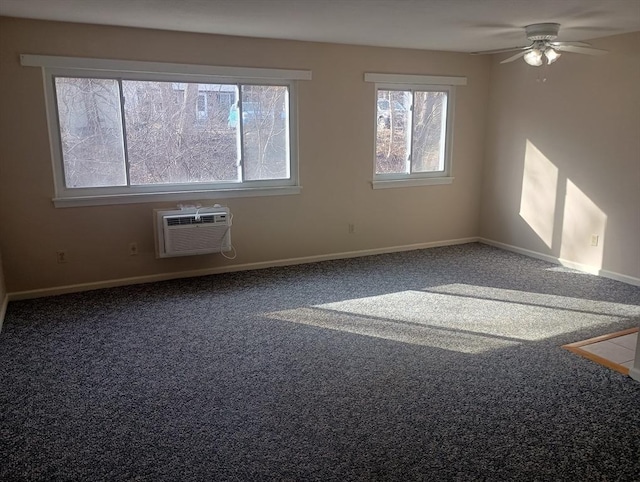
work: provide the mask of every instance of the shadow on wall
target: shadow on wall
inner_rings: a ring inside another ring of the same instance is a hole
[[[607,215],[539,149],[527,138],[526,144],[519,215],[550,251],[562,261],[571,260],[591,267],[596,274],[603,268]]]

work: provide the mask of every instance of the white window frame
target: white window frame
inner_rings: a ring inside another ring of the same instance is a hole
[[[373,118],[374,134],[373,178],[371,182],[373,189],[404,187],[444,184],[451,184],[454,179],[452,175],[453,162],[452,158],[455,103],[455,90],[456,86],[466,85],[467,81],[466,77],[416,75],[408,74],[390,74],[366,73],[364,81],[375,83],[374,109],[377,113],[378,90],[411,91],[414,95],[416,91],[433,92],[447,92],[447,98],[444,149],[444,170],[428,172],[386,173],[376,173],[377,128],[378,129],[377,114]],[[411,143],[413,139],[413,126],[412,124]]]
[[[296,90],[298,81],[311,80],[311,70],[296,70],[209,66],[203,65],[47,56],[22,54],[20,62],[25,67],[42,67],[53,170],[55,195],[53,202],[56,207],[88,205],[120,204],[159,201],[172,201],[295,194],[300,193],[298,166],[297,100]],[[206,83],[223,84],[278,85],[289,88],[289,126],[288,137],[290,154],[289,179],[228,181],[209,183],[198,183],[119,186],[92,188],[66,188],[65,182],[54,79],[62,76],[125,80]]]

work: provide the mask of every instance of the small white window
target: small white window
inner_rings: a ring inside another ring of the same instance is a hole
[[[365,80],[376,82],[376,90],[375,151],[373,184],[374,188],[429,184],[440,184],[452,182],[452,135],[454,100],[454,85],[463,85],[467,81],[462,78],[414,76],[410,75],[366,74]]]
[[[243,195],[283,194],[298,192],[295,110],[295,81],[310,79],[310,72],[214,67],[37,56],[22,56],[23,65],[43,66],[55,176],[56,200],[62,205],[70,201],[80,201],[85,204],[97,204],[154,200],[161,196],[174,195],[204,198]]]

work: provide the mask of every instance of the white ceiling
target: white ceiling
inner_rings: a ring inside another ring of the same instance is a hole
[[[40,19],[232,35],[367,45],[467,52],[527,45],[523,27],[531,23],[552,22],[561,24],[559,40],[585,40],[640,30],[640,0],[0,0],[0,15]]]

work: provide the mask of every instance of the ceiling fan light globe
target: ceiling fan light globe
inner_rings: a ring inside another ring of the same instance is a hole
[[[547,64],[550,64],[554,62],[561,56],[560,52],[555,50],[552,48],[547,48],[549,49],[545,50],[544,54],[547,60]]]
[[[524,55],[524,59],[527,64],[533,66],[541,66],[542,64],[542,52],[538,49],[532,49]]]

